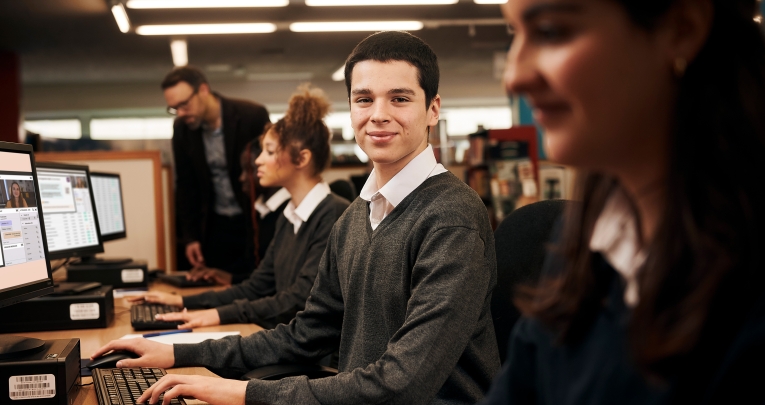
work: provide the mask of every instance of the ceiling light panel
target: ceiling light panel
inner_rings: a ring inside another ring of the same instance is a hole
[[[188,65],[188,56],[187,41],[183,39],[174,39],[170,41],[171,54],[174,66],[178,67]]]
[[[264,7],[284,7],[289,4],[289,0],[129,0],[126,4],[127,7],[133,9],[164,9],[187,8],[241,8]]]
[[[126,33],[130,30],[130,25],[128,17],[126,12],[122,4],[117,4],[112,7],[111,10],[119,28],[122,33]]]
[[[333,81],[342,81],[345,79],[345,75],[344,71],[345,69],[345,65],[343,65],[337,70],[333,73],[331,77]]]
[[[356,22],[297,22],[290,24],[289,29],[294,32],[338,32],[361,31],[378,31],[401,30],[413,31],[422,29],[424,25],[419,21],[358,21]]]
[[[194,35],[217,34],[235,34],[258,33],[268,33],[276,31],[276,25],[269,23],[235,23],[231,24],[189,24],[167,25],[150,25],[138,26],[135,30],[138,35]]]
[[[507,3],[508,0],[475,0],[473,1],[477,4],[502,4]]]
[[[309,6],[379,6],[406,5],[445,5],[458,3],[458,0],[305,0],[305,4]]]

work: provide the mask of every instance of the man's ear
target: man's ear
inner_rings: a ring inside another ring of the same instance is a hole
[[[296,168],[301,170],[307,168],[310,164],[312,160],[312,153],[310,150],[306,149],[302,149],[299,153],[298,157],[298,161],[296,165]]]
[[[209,85],[206,83],[201,83],[197,92],[201,95],[206,95],[210,93],[211,92],[210,89]]]
[[[664,27],[668,35],[668,57],[670,66],[675,66],[679,63],[684,64],[690,64],[696,57],[708,39],[714,19],[714,8],[711,0],[678,0],[671,8],[663,22]]]
[[[440,95],[436,95],[431,101],[430,105],[428,109],[428,121],[427,126],[431,127],[437,124],[440,116],[441,102]]]

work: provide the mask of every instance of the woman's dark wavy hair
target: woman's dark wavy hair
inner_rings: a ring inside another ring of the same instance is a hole
[[[272,125],[267,125],[261,137],[272,130],[277,138],[280,146],[289,152],[294,164],[299,163],[299,154],[301,150],[306,149],[312,152],[313,175],[317,175],[324,171],[330,164],[330,138],[331,134],[323,119],[329,111],[331,104],[323,91],[318,88],[311,88],[310,84],[306,83],[299,86],[296,93],[292,95],[286,115]]]
[[[713,0],[714,18],[708,38],[696,58],[689,63],[684,76],[680,79],[673,134],[670,140],[670,160],[664,216],[648,248],[649,256],[639,275],[639,301],[630,318],[629,333],[633,358],[648,374],[669,377],[677,373],[679,365],[701,364],[716,345],[728,345],[744,321],[754,301],[762,297],[765,290],[765,270],[762,250],[765,245],[765,180],[760,163],[765,156],[765,43],[760,26],[754,22],[755,0]],[[593,272],[593,257],[589,245],[595,223],[611,191],[618,186],[616,179],[603,174],[590,173],[581,177],[579,192],[583,202],[569,213],[562,243],[557,247],[565,259],[565,269],[559,276],[543,280],[536,288],[520,288],[516,303],[526,315],[536,317],[556,331],[561,341],[571,342],[583,337],[605,299],[613,272]],[[611,0],[620,2],[637,26],[651,31],[677,0]]]

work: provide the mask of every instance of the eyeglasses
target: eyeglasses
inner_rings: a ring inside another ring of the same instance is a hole
[[[168,106],[166,110],[168,114],[173,115],[177,115],[179,110],[185,110],[188,106],[188,104],[194,96],[198,93],[198,89],[196,89],[186,100],[182,102],[177,104],[176,106]]]

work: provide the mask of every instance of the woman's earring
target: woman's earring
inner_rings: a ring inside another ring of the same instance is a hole
[[[676,58],[673,65],[674,71],[675,76],[679,79],[683,77],[687,68],[687,61],[683,58],[680,57]]]

